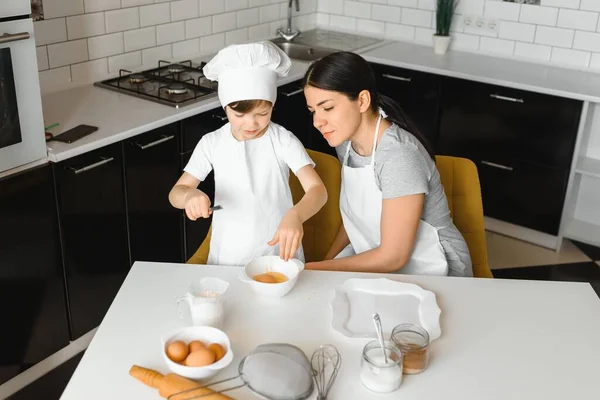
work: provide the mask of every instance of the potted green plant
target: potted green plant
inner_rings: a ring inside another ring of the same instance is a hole
[[[455,9],[459,0],[437,0],[436,15],[436,32],[433,36],[433,40],[434,52],[437,54],[445,54],[450,44],[451,37],[450,36],[450,29]]]

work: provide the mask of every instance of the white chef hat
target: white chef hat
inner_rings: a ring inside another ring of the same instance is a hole
[[[267,41],[238,45],[231,45],[219,51],[217,55],[203,68],[203,72],[207,79],[218,81],[218,96],[223,107],[233,102],[245,100],[267,100],[274,104],[277,96],[277,78],[286,76],[292,65],[290,58],[284,52],[271,42]]]

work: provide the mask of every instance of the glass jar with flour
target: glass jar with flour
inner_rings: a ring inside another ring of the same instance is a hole
[[[202,278],[192,284],[188,292],[183,296],[177,299],[177,306],[184,302],[188,304],[190,312],[192,324],[195,326],[210,326],[221,329],[224,322],[225,313],[224,306],[224,295],[228,288],[229,283],[218,278]],[[180,309],[180,318],[184,317]]]

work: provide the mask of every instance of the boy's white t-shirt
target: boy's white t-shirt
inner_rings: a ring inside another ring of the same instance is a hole
[[[277,246],[270,247],[265,244],[272,239],[282,218],[293,205],[289,181],[289,172],[297,173],[301,168],[307,165],[316,166],[299,139],[286,129],[272,121],[264,135],[258,138],[245,141],[239,141],[233,137],[229,123],[217,130],[202,136],[184,170],[201,181],[214,169],[215,189],[215,204],[224,207],[213,214],[211,243],[208,263],[218,265],[244,265],[257,256],[280,254]],[[301,246],[294,257],[304,261],[303,250]]]

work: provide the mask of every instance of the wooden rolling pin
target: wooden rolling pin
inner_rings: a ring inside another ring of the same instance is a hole
[[[198,398],[201,400],[233,400],[232,398],[222,394],[217,393],[208,388],[203,388],[199,383],[173,373],[163,375],[156,371],[135,365],[129,371],[130,375],[134,377],[143,383],[159,390],[159,395],[165,398],[172,396],[170,400],[186,400],[194,398],[200,395],[206,395]],[[177,395],[176,394],[187,390],[187,392]],[[198,389],[190,390],[194,388]]]

